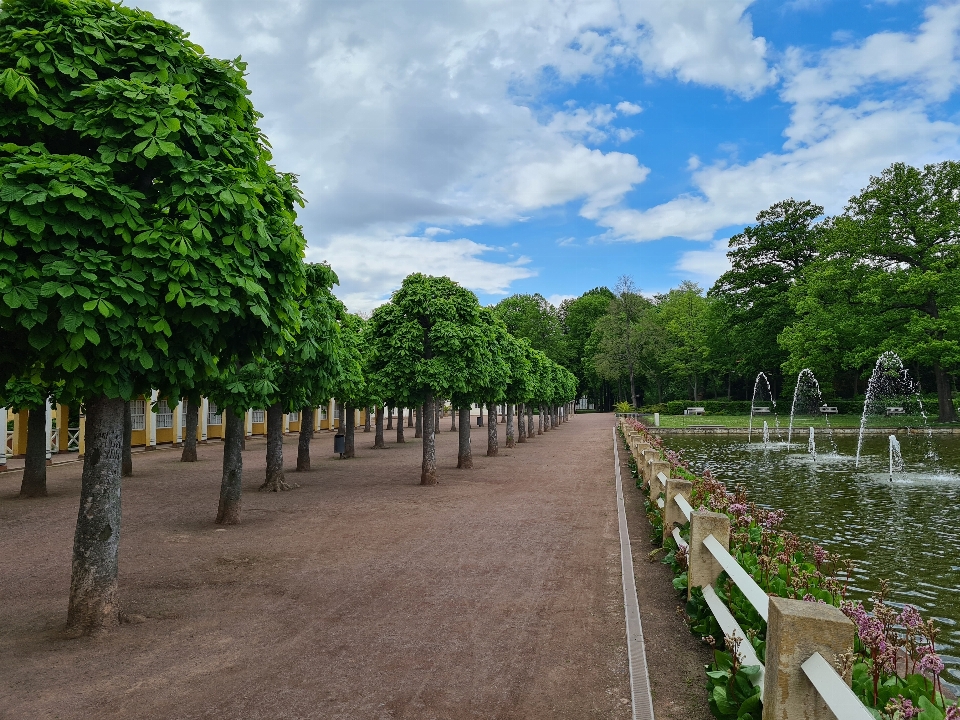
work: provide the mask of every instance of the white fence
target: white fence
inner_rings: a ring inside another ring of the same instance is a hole
[[[692,484],[686,480],[668,478],[669,465],[660,460],[658,452],[624,424],[626,436],[650,493],[648,498],[661,510],[664,520],[664,537],[671,535],[687,552],[688,574],[688,593],[700,586],[705,600],[725,635],[739,638],[738,654],[742,666],[760,666],[761,671],[751,679],[759,687],[765,720],[789,720],[821,716],[819,707],[824,704],[840,720],[870,720],[874,717],[828,661],[853,646],[854,632],[853,623],[834,606],[769,596],[728,551],[730,519],[724,514],[692,509],[690,502]],[[761,663],[747,635],[715,591],[714,584],[724,570],[767,624],[766,665]],[[690,543],[683,539],[683,530],[689,530]]]

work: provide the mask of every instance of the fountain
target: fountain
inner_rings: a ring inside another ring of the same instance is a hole
[[[756,406],[758,389],[760,389],[760,380],[762,378],[766,387],[767,393],[766,397],[770,400],[772,406],[775,411],[776,402],[773,398],[771,387],[768,378],[764,372],[759,372],[756,378],[751,401],[751,406],[750,417],[748,425],[748,442],[750,442],[752,431],[752,423]],[[764,424],[765,428],[764,444],[769,442],[768,432],[766,429],[767,424],[765,420]]]
[[[798,375],[792,402],[787,442],[789,449],[791,443],[793,426],[799,400],[801,413],[814,408],[819,409],[822,405],[822,396],[819,384],[811,369],[805,367]],[[811,400],[816,400],[811,406]]]
[[[893,475],[895,470],[899,472],[903,470],[903,460],[899,442],[895,435],[891,434],[889,437],[889,472],[891,483],[893,479]]]
[[[812,426],[809,428],[808,451],[812,458],[815,463],[817,461],[817,457],[815,437],[815,430]]]
[[[769,427],[767,421],[764,421],[763,426],[763,445],[769,445],[770,441],[770,434]]]
[[[910,405],[914,405],[919,411],[926,427],[927,417],[920,398],[918,385],[910,379],[909,374],[903,365],[901,358],[893,351],[886,351],[879,356],[867,386],[866,396],[862,413],[856,453],[856,466],[859,467],[864,434],[869,415],[888,414],[892,411],[906,415]],[[900,403],[892,407],[888,403]]]

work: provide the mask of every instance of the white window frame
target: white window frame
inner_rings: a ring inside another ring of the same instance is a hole
[[[156,422],[156,429],[173,429],[173,413],[166,399],[160,399],[157,405]]]
[[[251,413],[251,422],[260,424],[265,423],[265,410],[261,409],[254,409]]]
[[[139,399],[131,401],[131,426],[133,431],[144,431],[146,428],[146,419],[145,414],[146,408],[144,399]]]
[[[207,426],[218,426],[222,425],[222,413],[214,402],[208,400]]]

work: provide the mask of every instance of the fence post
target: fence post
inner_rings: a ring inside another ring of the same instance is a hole
[[[645,484],[651,484],[651,478],[649,474],[650,468],[650,464],[654,461],[659,459],[659,451],[653,448],[648,448],[643,451],[643,460],[641,468],[642,476]]]
[[[7,454],[7,426],[8,422],[7,417],[7,407],[0,407],[0,430],[2,430],[2,435],[0,435],[0,463],[0,471],[6,470]]]
[[[669,462],[658,459],[656,459],[649,462],[649,499],[652,504],[656,504],[656,501],[659,496],[662,489],[658,479],[658,473],[662,473],[669,478],[671,471],[671,467]]]
[[[770,596],[769,619],[767,627],[763,706],[763,720],[788,720],[812,718],[834,718],[833,714],[802,670],[801,665],[814,653],[818,651],[831,666],[838,655],[852,649],[854,642],[854,624],[836,606]],[[842,679],[850,686],[849,674]]]
[[[691,514],[691,531],[688,562],[688,599],[694,588],[713,584],[722,571],[722,567],[702,541],[711,534],[716,538],[723,548],[729,550],[730,521],[726,514],[697,510]]]
[[[671,478],[666,483],[663,531],[663,542],[671,535],[675,525],[685,525],[687,520],[682,511],[675,501],[677,495],[683,496],[690,503],[693,484],[689,481]]]
[[[208,399],[204,397],[201,400],[199,424],[198,431],[199,429],[200,435],[199,442],[203,443],[207,443],[208,421]]]
[[[44,403],[45,420],[46,456],[46,465],[52,465],[52,450],[51,446],[53,441],[52,413],[51,398],[48,397]]]

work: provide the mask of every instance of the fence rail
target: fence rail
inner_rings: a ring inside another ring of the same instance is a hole
[[[692,543],[684,539],[679,520],[672,528],[665,527],[664,536],[671,535],[679,547],[687,549],[688,593],[695,587],[701,587],[704,599],[725,635],[738,638],[737,654],[743,666],[760,666],[760,672],[751,678],[765,707],[763,716],[786,720],[818,716],[816,708],[821,701],[841,720],[870,720],[874,717],[822,654],[839,654],[848,648],[836,646],[837,627],[850,634],[849,645],[853,644],[853,624],[836,607],[776,597],[772,600],[713,533],[718,531],[724,539],[729,538],[729,518],[724,514],[694,511],[687,497],[675,487],[671,489],[671,480],[652,463],[661,462],[634,430],[621,420],[620,426],[629,431],[628,443],[637,460],[642,477],[649,479],[650,500],[663,514],[665,525],[667,516],[677,518],[674,510],[666,505],[669,496],[682,515]],[[722,570],[727,574],[767,624],[767,664],[762,664],[745,632],[716,592],[714,585]],[[811,613],[830,630],[824,630],[823,637],[809,632]],[[801,633],[804,647],[821,647],[805,657],[797,657]],[[637,418],[637,413],[618,414],[618,418]],[[776,620],[771,622],[771,605],[776,604]],[[690,482],[673,480],[689,488]]]

